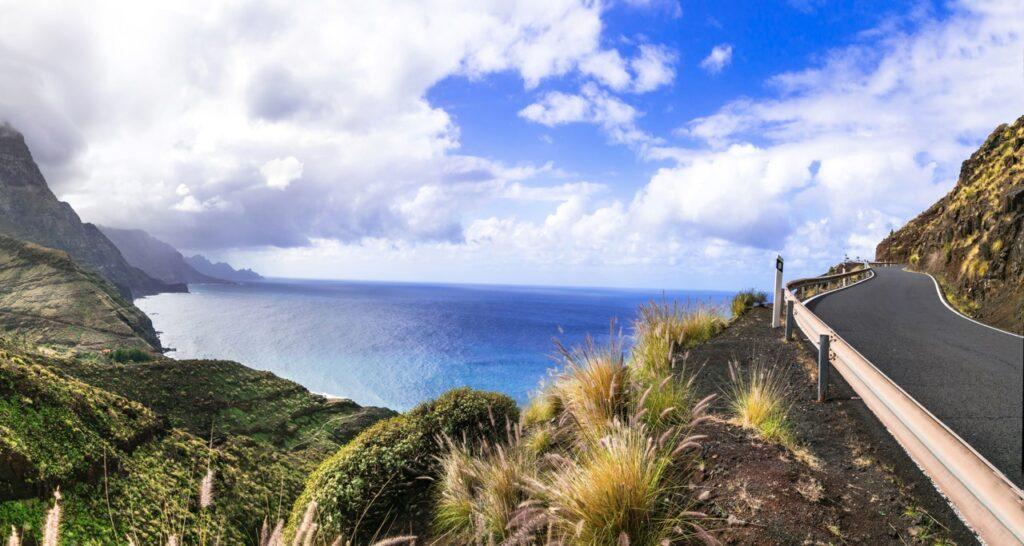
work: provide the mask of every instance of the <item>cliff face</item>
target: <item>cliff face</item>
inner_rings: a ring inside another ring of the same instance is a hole
[[[58,200],[48,187],[21,134],[8,125],[0,124],[0,234],[65,251],[80,264],[97,272],[114,284],[123,295],[130,298],[170,291],[188,291],[183,285],[169,285],[155,279],[127,263],[118,250],[94,225],[82,222],[71,206]]]
[[[1024,333],[1024,115],[1011,125],[1001,125],[988,138],[978,151],[963,163],[959,179],[952,191],[901,229],[891,234],[877,246],[877,259],[902,262],[938,276],[950,300],[965,312],[987,323],[1018,333]]]
[[[108,282],[96,274],[83,269],[64,252],[16,240],[0,235],[0,331],[21,337],[29,342],[92,350],[123,347],[152,351],[160,349],[160,343],[149,318],[124,297]]]
[[[99,228],[103,233],[118,249],[129,264],[140,269],[148,275],[165,283],[172,284],[205,283],[222,283],[226,281],[202,274],[187,263],[183,255],[170,245],[153,237],[145,231],[137,229],[119,229],[100,226]]]

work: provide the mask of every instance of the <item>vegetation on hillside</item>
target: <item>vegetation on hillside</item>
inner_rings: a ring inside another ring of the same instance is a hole
[[[440,468],[437,457],[443,450],[443,438],[455,438],[470,445],[497,440],[518,418],[518,409],[514,401],[505,395],[461,388],[450,391],[436,400],[421,404],[407,413],[381,422],[365,430],[337,453],[328,459],[310,476],[304,491],[294,505],[286,536],[292,536],[299,527],[311,502],[317,505],[319,530],[330,536],[341,535],[355,543],[365,543],[371,538],[389,534],[396,530],[417,526],[417,518],[429,513],[430,477],[436,477]]]
[[[398,544],[420,539],[439,544],[494,543],[650,544],[711,539],[689,486],[702,438],[695,433],[711,398],[698,399],[693,381],[697,371],[687,364],[686,351],[716,335],[727,323],[709,309],[685,310],[676,304],[652,303],[639,309],[630,351],[616,335],[607,344],[558,345],[562,367],[521,412],[508,396],[461,388],[364,429],[338,425],[360,412],[356,406],[315,397],[294,384],[226,361],[120,361],[111,354],[51,354],[4,342],[2,407],[23,421],[4,445],[19,445],[27,460],[41,460],[37,454],[74,441],[80,455],[58,467],[48,465],[27,491],[7,494],[0,506],[0,528],[16,527],[19,535],[33,541],[43,537],[47,512],[55,505],[49,493],[59,484],[62,495],[61,544],[100,544],[130,539],[135,544],[188,544],[249,543],[282,545],[294,541],[326,545],[339,538],[354,544]],[[74,412],[75,405],[57,395],[35,397],[36,410],[17,406],[24,375],[39,378],[40,392],[74,392],[92,411]],[[758,422],[751,402],[748,421],[768,438],[785,438],[784,402],[779,398]],[[50,424],[36,422],[51,412],[89,434],[84,440],[56,434],[41,446],[31,433]],[[741,384],[752,400],[762,391],[783,397],[759,376]]]
[[[40,538],[51,491],[59,486],[66,501],[61,533],[63,544],[111,544],[131,536],[135,544],[162,544],[173,534],[184,543],[199,543],[200,533],[230,544],[253,543],[263,517],[287,513],[314,467],[365,427],[394,412],[324,399],[289,381],[230,362],[179,362],[160,357],[150,362],[117,363],[102,353],[55,353],[18,340],[0,339],[0,492],[0,529],[16,527],[29,545]],[[196,494],[196,486],[210,470],[221,502],[203,509]]]

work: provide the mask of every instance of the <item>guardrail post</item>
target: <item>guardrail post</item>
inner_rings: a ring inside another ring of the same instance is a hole
[[[829,369],[829,334],[822,334],[819,336],[818,371],[817,402],[825,402],[827,396]]]
[[[784,340],[788,342],[792,337],[794,326],[794,302],[791,300],[787,300],[786,305],[785,335]]]

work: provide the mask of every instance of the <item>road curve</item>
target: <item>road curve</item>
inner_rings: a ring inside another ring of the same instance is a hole
[[[1019,487],[1024,487],[1022,467],[1022,434],[1024,403],[1024,339],[977,324],[948,309],[940,299],[933,281],[928,275],[906,271],[899,267],[877,267],[875,278],[849,288],[822,296],[807,303],[807,307],[884,373],[968,443]]]

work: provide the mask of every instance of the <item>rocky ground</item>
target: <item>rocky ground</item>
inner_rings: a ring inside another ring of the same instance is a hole
[[[708,435],[696,484],[699,510],[712,516],[709,527],[718,531],[719,538],[728,544],[972,544],[977,542],[924,476],[840,378],[834,376],[828,403],[816,403],[816,352],[805,340],[783,343],[780,330],[771,329],[769,309],[754,308],[711,341],[690,351],[688,365],[703,366],[697,383],[704,393],[722,393],[729,381],[729,362],[745,367],[759,360],[782,367],[790,378],[792,406],[790,412],[795,449],[761,441],[754,434],[729,422],[725,399],[722,395],[714,407],[718,418],[706,424],[702,432]]]

